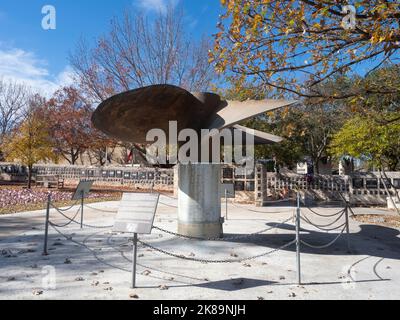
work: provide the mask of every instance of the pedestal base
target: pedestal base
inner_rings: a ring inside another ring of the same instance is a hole
[[[178,164],[178,233],[188,236],[206,238],[217,238],[222,236],[221,204],[220,191],[221,164],[212,164],[196,163],[194,164]]]
[[[209,238],[223,238],[223,228],[221,222],[215,223],[205,223],[191,224],[187,224],[179,222],[178,225],[178,233],[183,235],[206,239]]]

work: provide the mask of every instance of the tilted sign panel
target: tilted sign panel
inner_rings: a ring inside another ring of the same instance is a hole
[[[227,199],[228,198],[235,198],[235,193],[234,184],[224,183],[225,184],[221,184],[220,193],[220,197],[223,198],[224,198],[226,194]]]
[[[159,198],[159,194],[124,193],[120,204],[114,227],[114,231],[127,233],[150,234],[152,229]]]
[[[76,189],[72,198],[73,201],[81,199],[82,197],[85,198],[87,197],[93,185],[94,181],[80,181],[80,182]]]

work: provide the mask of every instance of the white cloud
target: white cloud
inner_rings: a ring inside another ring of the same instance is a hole
[[[20,83],[23,83],[42,94],[46,96],[49,96],[60,87],[63,86],[72,84],[72,70],[69,66],[65,67],[63,71],[56,75],[52,75],[48,70],[46,61],[38,58],[33,52],[29,52],[18,48],[4,49],[0,49],[0,78],[7,79]]]
[[[163,13],[166,13],[167,10],[169,5],[173,6],[172,7],[176,6],[179,1],[180,0],[135,0],[134,2],[138,7],[147,11],[155,11]]]

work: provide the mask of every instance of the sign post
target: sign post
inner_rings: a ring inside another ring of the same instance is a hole
[[[301,285],[301,272],[300,253],[300,217],[301,213],[300,206],[300,194],[298,190],[297,195],[297,205],[296,224],[296,251],[297,271],[297,275],[298,285]]]
[[[132,270],[132,288],[136,288],[136,272],[137,256],[138,234],[151,234],[152,229],[160,195],[156,193],[124,193],[120,205],[117,216],[116,215],[113,231],[123,233],[129,233],[133,234]]]
[[[72,200],[76,201],[80,200],[81,202],[81,224],[80,222],[81,229],[83,229],[84,215],[84,200],[88,195],[93,185],[94,181],[80,181],[79,185],[78,185],[72,198]]]
[[[81,195],[81,226],[80,226],[82,230],[83,228],[83,220],[84,212],[83,214],[84,208],[84,194],[82,190]]]
[[[224,197],[225,201],[225,219],[228,220],[228,198],[235,198],[235,195],[234,184],[230,184],[224,183],[226,184],[221,184],[221,197]]]
[[[48,254],[47,248],[48,242],[48,238],[49,220],[50,212],[51,198],[51,194],[49,194],[48,197],[46,212],[45,232],[44,245],[43,256],[47,256]]]

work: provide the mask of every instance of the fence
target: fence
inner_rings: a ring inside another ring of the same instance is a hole
[[[257,205],[262,206],[269,200],[283,198],[298,188],[303,199],[311,202],[322,201],[341,201],[343,196],[353,205],[387,205],[387,197],[397,197],[400,192],[400,172],[388,172],[382,179],[380,173],[359,173],[347,176],[319,175],[312,176],[307,177],[302,175],[290,174],[278,174],[267,172],[264,166],[257,166],[255,201]]]
[[[296,205],[291,209],[283,213],[288,213],[290,217],[275,225],[251,234],[245,234],[219,238],[204,238],[192,237],[173,232],[157,226],[152,226],[155,230],[184,240],[195,241],[234,241],[251,238],[257,235],[264,234],[287,224],[293,220],[293,210],[295,210],[295,238],[280,246],[258,254],[241,258],[212,259],[204,258],[200,258],[195,255],[188,256],[183,254],[162,249],[157,246],[144,241],[138,238],[136,233],[133,239],[133,256],[131,261],[132,265],[133,288],[136,284],[137,243],[160,254],[169,256],[178,259],[198,263],[209,264],[225,264],[240,263],[261,258],[266,257],[295,245],[296,247],[296,257],[297,279],[298,285],[302,284],[301,273],[301,250],[302,246],[320,250],[328,248],[333,245],[346,233],[347,235],[347,248],[350,253],[350,243],[349,212],[351,212],[348,202],[345,202],[344,208],[332,214],[322,214],[302,204],[300,193],[298,189],[296,199]],[[60,229],[65,228],[74,223],[83,227],[102,229],[109,229],[114,226],[96,226],[83,223],[83,215],[84,201],[77,209],[75,204],[68,208],[62,209],[58,208],[53,204],[49,194],[46,215],[43,255],[48,255],[47,247],[49,226],[51,227],[58,233],[70,241],[92,251],[88,246],[73,239],[69,236],[63,233]],[[326,233],[337,231],[338,233],[333,235],[333,239],[327,243],[316,245],[302,239],[302,223],[304,223]],[[68,221],[62,224],[55,224],[50,217],[50,212],[51,208],[55,209],[57,213]],[[321,218],[334,220],[324,224],[319,224],[314,222],[310,215],[317,216]],[[66,212],[74,209],[72,217],[67,216]],[[81,222],[75,220],[81,212]],[[249,210],[244,207],[243,210]]]
[[[341,201],[341,193],[353,205],[386,205],[388,196],[397,197],[400,192],[400,172],[390,172],[382,179],[379,173],[355,174],[348,176],[318,175],[311,177],[293,174],[277,174],[268,172],[265,166],[257,164],[255,170],[233,167],[223,167],[222,172],[222,182],[234,184],[236,193],[236,200],[242,200],[254,203],[259,206],[263,206],[270,200],[283,199],[295,193],[296,188],[299,188],[302,198],[308,201]],[[108,167],[98,168],[79,166],[64,166],[38,165],[33,167],[35,175],[53,175],[64,179],[66,185],[75,185],[81,180],[95,180],[95,186],[127,186],[136,189],[153,189],[163,191],[174,191],[174,169],[139,168],[125,167]],[[26,168],[12,164],[0,164],[0,174],[9,176],[9,180],[18,177],[19,181],[26,175]]]

